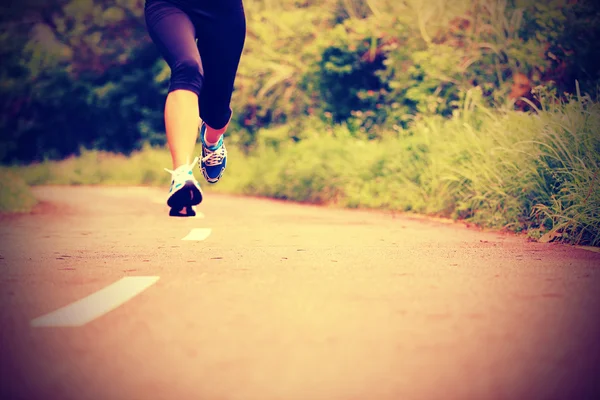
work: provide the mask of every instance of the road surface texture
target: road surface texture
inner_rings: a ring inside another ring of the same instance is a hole
[[[375,212],[341,210],[211,194],[198,208],[198,218],[168,217],[164,190],[149,188],[43,187],[35,189],[43,204],[31,215],[2,217],[0,232],[0,369],[0,399],[151,400],[155,399],[326,400],[450,399],[599,399],[600,387],[600,254],[564,245],[532,243],[521,237],[470,229],[460,225]],[[82,323],[70,327],[53,313],[63,309],[63,314]],[[124,299],[140,283],[133,278],[151,279],[146,288]],[[101,293],[123,278],[131,279],[110,294]],[[85,307],[68,308],[86,297]],[[118,303],[110,310],[101,310],[114,300]]]

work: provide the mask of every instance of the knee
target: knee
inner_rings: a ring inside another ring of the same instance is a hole
[[[182,89],[193,90],[196,94],[200,94],[203,80],[203,72],[200,60],[192,59],[185,59],[177,62],[172,66],[171,85],[171,90]]]

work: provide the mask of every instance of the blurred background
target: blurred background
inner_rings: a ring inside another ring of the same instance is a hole
[[[245,0],[248,31],[232,105],[235,114],[226,138],[232,164],[225,179],[213,190],[352,207],[387,209],[470,220],[479,225],[527,233],[535,240],[558,240],[595,245],[600,244],[599,142],[598,85],[600,81],[600,4],[591,0]],[[170,72],[146,33],[142,0],[12,0],[3,2],[0,25],[1,79],[0,159],[3,172],[24,184],[3,193],[4,210],[22,209],[33,202],[10,200],[35,184],[169,184],[162,167],[170,167],[164,131],[163,110]]]

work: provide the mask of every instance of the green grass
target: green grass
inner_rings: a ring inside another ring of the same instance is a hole
[[[598,246],[600,242],[600,140],[597,133],[600,122],[600,104],[579,98],[563,104],[550,103],[536,114],[491,110],[479,106],[476,100],[469,101],[452,119],[428,118],[417,123],[408,131],[389,135],[379,142],[357,138],[346,126],[327,126],[322,123],[306,123],[310,131],[303,134],[306,139],[296,143],[289,139],[292,125],[259,131],[257,147],[247,156],[230,144],[227,174],[217,185],[205,185],[209,191],[261,196],[342,207],[383,209],[468,220],[483,227],[528,233],[537,238],[546,233],[566,242]],[[167,187],[169,176],[162,168],[170,166],[170,157],[166,149],[147,148],[129,157],[93,151],[84,152],[82,156],[58,162],[50,162],[18,168],[20,174],[30,185],[53,184],[158,185]]]
[[[32,193],[30,188],[24,180],[23,180],[16,174],[7,170],[0,170],[0,179],[2,183],[0,187],[0,213],[25,213],[30,212],[37,203],[36,199]]]
[[[33,185],[129,185],[154,185],[165,182],[164,178],[168,178],[168,173],[161,168],[170,166],[170,155],[163,149],[155,149],[148,147],[142,151],[134,154],[129,158],[123,155],[96,151],[83,151],[79,157],[73,157],[60,161],[50,161],[33,164],[23,167],[14,167],[28,184]]]

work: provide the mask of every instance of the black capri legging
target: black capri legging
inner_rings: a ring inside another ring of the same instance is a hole
[[[169,92],[180,89],[192,91],[199,96],[199,108],[200,118],[213,129],[220,129],[226,126],[232,115],[230,104],[234,87],[234,83],[246,36],[246,20],[242,0],[145,0],[145,18],[149,35],[159,50],[171,70]]]

